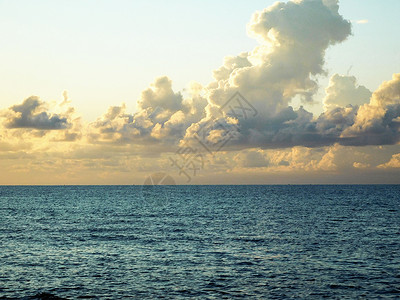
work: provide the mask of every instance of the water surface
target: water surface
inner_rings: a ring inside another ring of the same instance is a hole
[[[153,299],[158,297],[175,298],[204,298],[208,299],[253,298],[285,299],[291,298],[319,299],[323,297],[338,298],[400,298],[400,186],[350,186],[160,186],[143,188],[139,186],[31,186],[0,187],[0,298],[29,298],[42,293],[70,299],[81,297],[106,298],[132,297]]]

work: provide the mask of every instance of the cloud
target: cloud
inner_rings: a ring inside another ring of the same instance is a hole
[[[367,19],[360,19],[362,20],[357,20],[356,23],[359,24],[365,24],[369,23],[369,20]]]
[[[43,152],[58,151],[63,154],[70,147],[80,147],[86,130],[81,118],[76,116],[74,108],[69,105],[69,103],[45,102],[35,96],[31,96],[21,103],[0,111],[0,129],[0,145],[3,141],[9,145],[7,156],[16,155],[19,150],[31,154]]]
[[[388,162],[380,165],[377,167],[383,169],[392,168],[400,168],[400,153],[396,154],[394,154]]]
[[[62,94],[63,98],[63,102],[60,104],[61,106],[71,103],[70,99],[69,101],[68,93],[65,89]]]
[[[156,79],[149,88],[142,92],[141,97],[138,101],[138,111],[133,114],[126,113],[126,105],[110,107],[107,113],[89,125],[89,140],[93,143],[107,143],[123,145],[126,144],[136,144],[145,145],[158,144],[163,145],[167,148],[172,145],[177,145],[180,139],[182,139],[186,130],[191,124],[200,120],[205,116],[205,108],[207,101],[198,94],[201,88],[198,84],[192,84],[189,90],[191,98],[185,100],[180,92],[174,92],[172,88],[172,82],[169,78],[164,76]],[[162,151],[164,147],[158,149]]]
[[[261,150],[251,150],[243,152],[242,152],[238,154],[234,157],[234,160],[239,166],[247,168],[260,168],[267,167],[271,164],[270,163],[268,159]]]
[[[237,89],[251,101],[258,111],[266,116],[273,114],[286,107],[293,96],[300,95],[306,102],[316,90],[318,83],[311,77],[324,72],[323,68],[325,51],[329,46],[344,41],[351,34],[351,24],[338,14],[337,7],[331,3],[327,7],[323,1],[312,0],[285,3],[279,2],[270,7],[255,13],[247,27],[248,34],[257,39],[261,44],[252,51],[225,58],[223,67],[214,72],[215,81],[208,86],[210,103],[220,107]]]
[[[336,1],[306,0],[286,3],[278,2],[268,8],[255,13],[247,27],[248,34],[258,40],[261,44],[250,52],[242,53],[237,56],[229,56],[224,59],[224,65],[214,72],[215,81],[207,86],[208,95],[207,118],[212,118],[221,123],[220,110],[232,95],[239,90],[254,107],[258,113],[257,117],[250,119],[241,119],[238,123],[240,135],[234,141],[237,147],[247,147],[280,148],[301,145],[315,147],[334,143],[338,137],[326,136],[317,130],[317,124],[313,119],[313,115],[302,108],[295,110],[287,104],[295,97],[300,96],[305,102],[310,102],[317,89],[318,85],[314,78],[316,74],[324,74],[324,57],[326,49],[330,46],[345,40],[351,34],[351,24],[339,15]],[[184,138],[189,139],[193,138],[193,129],[197,126],[190,126]],[[226,124],[232,124],[225,112]],[[205,123],[203,119],[199,124]]]
[[[341,135],[342,143],[346,145],[374,145],[395,144],[399,142],[400,134],[400,73],[398,74],[394,74],[392,80],[384,82],[373,94],[370,100],[370,102],[363,105],[358,109],[353,125],[345,129]]]
[[[365,87],[358,84],[355,76],[332,75],[324,97],[325,112],[319,116],[315,116],[302,107],[295,109],[289,104],[296,96],[309,103],[319,86],[314,77],[319,74],[325,74],[324,65],[325,52],[330,46],[344,41],[351,33],[351,23],[339,15],[337,0],[304,0],[300,1],[279,2],[253,15],[247,27],[248,34],[261,42],[253,51],[225,57],[223,65],[213,72],[214,81],[204,87],[193,83],[186,98],[178,91],[173,91],[171,79],[165,76],[157,78],[140,96],[137,113],[127,113],[125,105],[112,107],[101,117],[89,125],[88,138],[91,143],[118,145],[157,145],[154,151],[172,151],[183,144],[198,145],[200,132],[205,143],[213,145],[224,144],[224,150],[232,150],[252,148],[275,149],[299,146],[310,147],[323,147],[336,144],[357,146],[397,143],[399,134],[396,119],[399,115],[395,100],[384,106],[376,100],[383,92],[384,87],[373,94]],[[244,103],[228,106],[224,104],[238,91],[242,93],[255,114],[251,117],[239,117],[224,109],[229,106],[236,107]],[[363,124],[367,114],[374,126]],[[387,99],[395,95],[387,95]]]
[[[67,117],[63,115],[57,114],[52,114],[46,111],[46,106],[37,96],[32,96],[24,100],[23,104],[11,106],[7,111],[3,113],[3,116],[6,116],[5,126],[10,129],[21,128],[44,130],[57,130],[69,128],[70,124]]]
[[[338,2],[334,0],[300,0],[277,3],[253,15],[247,27],[248,34],[260,42],[253,50],[225,57],[222,66],[213,71],[214,80],[205,86],[194,82],[183,92],[174,90],[171,79],[166,76],[158,77],[141,94],[137,102],[137,112],[128,112],[125,104],[109,107],[107,111],[93,122],[86,124],[79,118],[74,117],[67,91],[63,91],[63,101],[54,107],[34,96],[1,112],[4,126],[0,131],[0,153],[10,159],[21,158],[16,171],[23,170],[27,159],[35,159],[28,167],[44,173],[67,166],[81,170],[93,170],[101,175],[147,171],[159,166],[171,169],[168,155],[187,145],[201,151],[213,150],[211,173],[226,172],[260,172],[266,169],[279,172],[322,172],[334,174],[344,170],[348,173],[379,168],[398,168],[399,162],[398,150],[388,150],[361,146],[398,144],[400,136],[400,74],[394,74],[392,80],[385,82],[373,93],[358,83],[355,77],[335,74],[330,79],[323,102],[324,112],[315,116],[302,106],[295,108],[290,105],[294,99],[300,99],[302,103],[312,103],[319,86],[316,76],[328,74],[324,68],[325,53],[329,47],[344,41],[351,35],[351,24],[338,13]],[[48,159],[50,155],[66,163],[55,165]]]
[[[354,162],[353,165],[354,168],[361,169],[365,169],[370,167],[370,164],[362,163],[358,162]]]
[[[330,78],[329,86],[325,89],[326,93],[326,96],[323,101],[326,109],[331,109],[337,107],[344,107],[348,105],[361,105],[368,102],[372,94],[367,88],[361,85],[357,85],[356,77],[352,76],[346,76],[335,74]]]
[[[182,109],[182,96],[179,92],[175,94],[172,88],[172,81],[168,77],[164,76],[156,79],[154,83],[149,88],[142,92],[141,98],[138,102],[139,109],[143,110],[149,108],[155,108],[159,107],[164,110],[172,111],[176,111]]]

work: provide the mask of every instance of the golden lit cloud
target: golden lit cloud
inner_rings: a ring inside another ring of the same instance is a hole
[[[247,26],[247,33],[259,42],[258,46],[246,52],[225,57],[222,66],[213,71],[214,80],[205,86],[192,81],[186,91],[173,90],[172,80],[166,76],[156,78],[141,94],[137,102],[137,112],[129,112],[125,104],[110,107],[93,122],[86,122],[77,115],[67,91],[63,91],[61,103],[45,101],[36,96],[29,97],[20,103],[0,110],[0,166],[4,171],[0,183],[59,183],[66,182],[109,183],[116,182],[131,183],[140,181],[147,172],[162,170],[182,174],[182,170],[171,164],[171,157],[181,157],[180,149],[202,156],[202,166],[196,175],[203,182],[211,182],[216,174],[227,182],[239,174],[250,174],[248,178],[256,181],[255,174],[270,178],[271,174],[327,174],[333,175],[363,171],[373,172],[391,168],[399,168],[400,112],[400,72],[372,93],[353,76],[334,74],[325,90],[324,112],[317,116],[302,106],[295,108],[289,104],[297,98],[303,105],[314,103],[319,84],[317,76],[325,75],[325,53],[332,46],[345,41],[351,34],[351,23],[339,14],[338,1],[320,0],[277,2],[269,8],[255,12]],[[376,146],[390,145],[385,151]],[[372,153],[381,153],[378,160]],[[356,23],[367,23],[366,19]]]

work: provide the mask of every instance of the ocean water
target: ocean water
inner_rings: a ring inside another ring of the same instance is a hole
[[[327,298],[346,299],[400,298],[400,186],[344,186],[157,186],[153,187],[129,186],[39,186],[0,187],[0,298],[51,299],[63,298],[72,299],[83,298],[106,299],[126,298],[149,299],[161,298],[172,299],[230,299],[235,298],[258,299],[314,299]]]

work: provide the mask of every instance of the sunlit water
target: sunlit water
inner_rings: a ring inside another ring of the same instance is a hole
[[[323,297],[336,298],[400,298],[400,186],[164,186],[152,187],[128,186],[70,187],[0,187],[0,297],[9,298],[37,297],[90,298],[186,298],[190,297],[212,299],[235,298],[280,299],[293,298],[318,299]]]

